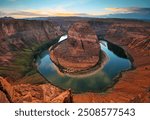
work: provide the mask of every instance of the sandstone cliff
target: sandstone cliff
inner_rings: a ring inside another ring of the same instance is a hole
[[[131,71],[127,71],[121,74],[121,76],[118,81],[114,86],[114,87],[104,94],[88,93],[81,94],[75,95],[73,97],[74,102],[129,102],[150,102],[150,90],[149,92],[150,84],[150,54],[150,23],[148,22],[139,21],[133,20],[110,19],[104,19],[100,20],[98,19],[90,22],[92,26],[95,30],[97,34],[104,36],[107,40],[116,44],[124,48],[131,56],[133,60],[134,67]]]
[[[39,44],[44,41],[53,39],[61,35],[62,33],[59,26],[57,26],[50,22],[46,21],[37,21],[21,20],[17,20],[13,19],[15,20],[0,20],[0,43],[1,41],[0,48],[0,53],[3,54],[11,51],[18,50],[22,50],[23,48],[27,48],[32,46],[33,43],[35,43]]]
[[[0,102],[16,102],[14,103],[33,102],[31,103],[36,102],[36,103],[38,102],[42,103],[47,102],[57,102],[61,103],[66,102],[72,102],[72,98],[71,91],[69,90],[64,91],[50,84],[33,85],[29,84],[24,84],[12,85],[5,79],[1,77],[0,78],[0,87],[4,92],[5,90],[5,95],[4,93],[0,91]]]
[[[27,20],[5,19],[7,20],[4,19],[0,20],[0,75],[3,76],[8,77],[15,80],[21,78],[29,72],[32,71],[32,67],[33,55],[36,49],[46,43],[48,44],[48,42],[58,37],[62,34],[60,27],[48,21],[42,21],[30,20],[32,21]]]
[[[98,40],[98,39],[95,33],[87,22],[80,21],[75,23],[69,28],[68,33],[68,39],[53,47],[50,53],[51,57],[55,64],[59,66],[68,72],[76,72],[89,69],[97,64],[98,64],[100,56],[100,46]]]
[[[105,36],[105,39],[110,40],[108,39],[112,39],[110,41],[118,43],[118,45],[125,46],[127,46],[132,49],[139,49],[140,51],[141,52],[145,50],[147,51],[150,47],[150,35],[149,37],[150,29],[150,24],[149,22],[145,22],[136,20],[132,20],[114,19],[103,19],[101,20],[96,20],[90,21],[90,23],[93,28],[96,32],[97,34]]]
[[[9,101],[6,96],[5,93],[0,90],[0,103],[9,103]]]

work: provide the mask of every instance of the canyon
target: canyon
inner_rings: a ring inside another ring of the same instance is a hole
[[[54,18],[47,21],[33,20],[18,20],[14,19],[8,20],[0,20],[0,84],[0,102],[150,102],[150,37],[150,23],[138,20],[112,19],[81,18],[75,18],[77,19],[71,18]],[[52,85],[46,80],[37,72],[33,63],[34,59],[34,54],[42,51],[41,46],[48,47],[49,42],[55,42],[55,39],[66,33],[68,30],[70,25],[75,22],[83,19],[89,23],[96,32],[98,39],[102,39],[103,37],[107,40],[122,47],[123,49],[127,51],[132,59],[133,65],[133,69],[121,73],[117,83],[105,93],[93,93],[89,92],[80,94],[72,94],[70,90],[63,90]]]
[[[32,60],[33,53],[35,53],[39,46],[41,46],[44,44],[48,44],[49,41],[56,38],[62,34],[60,27],[55,25],[50,22],[46,21],[37,21],[19,20],[13,19],[3,20],[4,19],[0,20],[0,67],[0,75],[3,76],[10,78],[14,80],[21,78],[33,70],[32,67]]]

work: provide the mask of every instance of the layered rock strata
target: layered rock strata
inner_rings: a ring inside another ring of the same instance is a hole
[[[133,102],[150,102],[150,50],[150,34],[149,36],[150,30],[150,23],[136,20],[106,19],[102,20],[100,19],[95,21],[91,21],[91,23],[97,34],[103,34],[107,40],[122,47],[123,48],[130,54],[133,60],[134,68],[134,69],[122,73],[119,78],[117,83],[109,90],[104,94],[91,93],[77,94],[73,96],[73,101],[76,102],[128,102],[126,103]]]
[[[50,55],[52,60],[59,68],[63,68],[65,70],[70,73],[86,70],[91,68],[92,67],[93,67],[99,62],[100,58],[100,47],[98,39],[95,33],[91,27],[90,26],[88,22],[85,22],[82,21],[74,23],[69,29],[68,32],[68,36],[67,40],[63,41],[52,48]]]
[[[39,103],[48,102],[48,103],[50,102],[55,103],[53,102],[61,103],[68,102],[72,102],[72,98],[71,91],[69,90],[64,91],[50,84],[33,85],[29,84],[21,84],[13,85],[8,82],[7,79],[0,77],[0,86],[3,91],[5,91],[5,95],[4,93],[0,91],[0,103],[3,102],[12,102],[19,103],[36,102],[34,103],[41,102]],[[7,99],[8,98],[10,99]]]

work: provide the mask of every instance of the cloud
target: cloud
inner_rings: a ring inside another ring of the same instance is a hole
[[[78,10],[76,11],[77,10],[72,10],[70,11],[71,8],[78,5],[79,4],[81,5],[86,3],[90,1],[91,0],[75,0],[77,1],[72,1],[66,2],[64,1],[58,2],[57,6],[52,6],[47,8],[29,9],[19,9],[21,10],[14,9],[10,10],[12,9],[4,9],[0,8],[1,13],[0,14],[1,17],[6,16],[8,16],[16,18],[22,18],[35,17],[39,17],[56,16],[88,16],[88,13],[81,12],[81,14]],[[13,2],[18,1],[20,0],[7,0]],[[17,9],[17,6],[16,7]]]
[[[106,8],[102,11],[92,11],[88,13],[80,13],[73,11],[69,11],[64,8],[60,6],[56,7],[58,8],[52,9],[47,8],[49,9],[44,8],[46,9],[37,9],[39,10],[32,9],[17,11],[10,11],[4,12],[4,10],[1,10],[0,13],[0,17],[9,16],[16,18],[25,18],[36,17],[40,17],[57,16],[74,16],[91,17],[101,17],[106,16],[106,17],[110,15],[121,14],[130,14],[135,13],[141,15],[150,15],[150,8],[139,8],[135,7],[125,8]]]
[[[129,19],[127,18],[134,19],[150,19],[150,8],[143,8],[132,7],[128,8],[105,8],[106,12],[105,10],[106,14],[105,15],[101,15],[98,17],[111,18],[125,18]]]
[[[150,8],[134,8],[132,11],[136,13],[147,13],[145,14],[149,13],[150,15]]]
[[[10,12],[1,12],[0,10],[0,17],[9,16],[16,18],[20,18],[33,17],[39,17],[37,16],[45,17],[46,15],[38,13],[35,13],[24,11]]]
[[[87,16],[91,16],[89,14],[83,13],[56,13],[55,16],[85,16],[83,17]]]
[[[127,13],[132,11],[128,8],[105,8],[106,11],[109,11],[115,13]]]
[[[90,15],[85,13],[81,13],[71,12],[71,11],[69,12],[64,9],[60,8],[56,9],[49,9],[33,10],[25,10],[13,12],[6,12],[8,13],[0,11],[0,17],[9,16],[16,18],[23,18],[36,17],[40,17],[55,16],[90,16]]]
[[[118,14],[123,13],[150,13],[150,8],[141,8],[135,7],[132,7],[128,8],[106,8],[104,9],[112,14],[117,14],[120,13]]]
[[[0,17],[1,17],[8,15],[4,12],[0,11]]]
[[[46,15],[42,14],[38,13],[40,14],[36,13],[28,12],[24,11],[20,11],[20,12],[9,13],[10,17],[12,15],[13,16],[17,16],[15,15],[19,16],[23,16],[21,15],[26,16],[44,16]]]

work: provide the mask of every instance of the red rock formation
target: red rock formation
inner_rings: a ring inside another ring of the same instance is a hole
[[[31,48],[32,50],[32,46],[34,43],[38,44],[42,43],[44,41],[48,41],[53,39],[61,35],[62,33],[59,26],[57,26],[50,22],[46,21],[23,20],[19,20],[13,19],[15,20],[0,20],[0,54],[0,58],[4,55],[9,52],[16,51],[16,50],[18,51],[22,50],[26,48]],[[4,59],[0,59],[1,62]]]
[[[124,48],[131,56],[133,59],[134,69],[130,71],[123,72],[117,83],[114,86],[114,87],[104,94],[91,93],[77,94],[73,96],[73,101],[76,102],[129,102],[150,102],[150,72],[150,52],[149,48],[150,42],[150,35],[149,37],[150,29],[150,23],[140,21],[116,20],[110,20],[110,21],[106,19],[105,22],[103,22],[98,20],[95,24],[93,22],[93,25],[98,34],[102,34],[101,33],[105,34],[105,39]]]
[[[133,102],[150,102],[150,90],[149,92],[150,86],[150,79],[149,81],[150,76],[149,71],[150,73],[150,66],[147,66],[147,70],[145,70],[145,67],[140,67],[132,71],[126,72],[123,75],[119,80],[119,81],[114,87],[104,94],[90,93],[77,94],[73,96],[73,102],[128,102],[126,103]]]
[[[72,102],[71,90],[68,90],[62,93],[58,96],[51,100],[52,103],[62,103],[66,102],[64,103]]]
[[[55,25],[52,23],[48,21],[43,21],[27,20],[19,20],[13,19],[15,20],[0,20],[0,40],[7,40],[5,41],[12,39],[10,40],[15,41],[14,37],[15,38],[18,39],[23,42],[26,41],[30,42],[32,41],[28,41],[30,38],[30,40],[32,39],[38,42],[46,40],[51,40],[52,38],[56,38],[57,36],[62,34],[61,30],[60,32],[60,27]],[[22,36],[22,35],[26,35],[27,36]],[[27,40],[26,39],[24,38],[27,38]]]
[[[71,91],[69,90],[64,91],[50,84],[34,85],[28,84],[24,84],[12,85],[5,79],[1,77],[0,78],[0,83],[1,87],[5,92],[5,94],[0,91],[0,102],[8,102],[8,100],[6,98],[7,95],[10,99],[10,102],[21,103],[34,102],[38,103],[36,102],[62,102],[60,103],[67,102],[71,102],[72,100]],[[6,97],[5,95],[6,93]]]
[[[4,79],[0,76],[0,85],[2,90],[6,92],[6,94],[10,96],[9,98],[11,99],[11,96],[13,96],[13,88],[9,82],[8,81]]]
[[[86,70],[90,68],[95,66],[98,62],[99,60],[100,46],[97,37],[95,33],[87,22],[75,22],[70,28],[68,32],[68,39],[53,47],[50,53],[52,61],[57,65],[63,67],[65,72],[66,71],[70,73],[77,72],[82,70]]]
[[[9,103],[9,101],[4,93],[5,92],[0,91],[0,103]]]
[[[84,42],[93,42],[98,43],[98,40],[94,30],[92,29],[89,23],[84,21],[79,21],[81,22],[76,22],[72,25],[70,27],[68,31],[68,40],[76,40],[78,44],[78,41],[80,46],[81,44],[82,46],[82,43],[80,43],[82,40],[84,44]],[[83,48],[81,46],[79,47]]]

